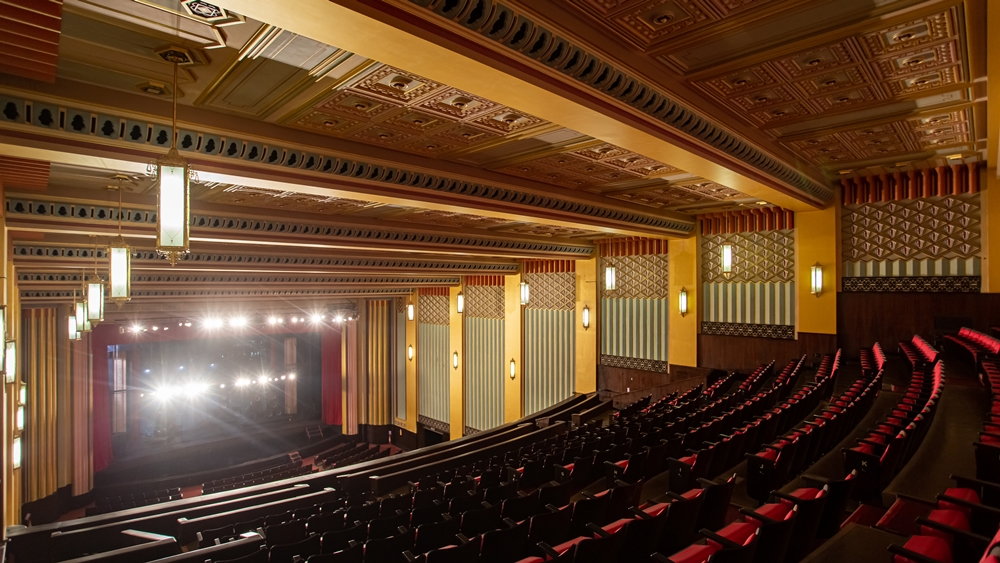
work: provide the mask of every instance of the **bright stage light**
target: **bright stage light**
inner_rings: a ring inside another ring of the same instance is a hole
[[[289,379],[294,380],[296,376],[294,375],[296,374],[292,373],[288,375],[288,377]]]
[[[336,320],[337,323],[342,323],[344,319],[345,318],[341,315],[337,315],[335,320]]]
[[[154,331],[158,331],[159,329],[159,327],[154,325],[153,327],[152,325],[152,330]]]
[[[284,376],[283,374],[280,379],[283,380],[287,379],[286,378],[285,374]]]
[[[272,326],[277,324],[279,322],[278,321],[277,317],[272,316],[267,319],[267,324]]]
[[[236,379],[235,385],[238,387],[243,387],[249,384],[251,382],[247,379],[245,378],[241,378],[237,380]]]
[[[225,384],[220,384],[220,389],[224,389],[225,388]]]
[[[192,325],[193,324],[189,322],[185,322],[184,325],[186,327],[191,327]]]
[[[317,324],[321,322],[322,318],[319,314],[312,314],[310,318],[310,319],[313,324]]]
[[[208,317],[203,322],[205,329],[217,329],[223,327],[223,319],[214,317]]]
[[[138,324],[133,324],[130,328],[131,332],[136,333],[142,331],[142,326]]]
[[[244,317],[233,317],[229,319],[229,326],[233,328],[240,328],[245,327],[247,323],[247,319]]]
[[[293,323],[297,323],[298,321],[298,319],[297,318],[293,316],[291,319],[292,324]]]

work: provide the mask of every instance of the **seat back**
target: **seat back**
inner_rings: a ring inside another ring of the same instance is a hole
[[[604,563],[617,561],[622,550],[626,537],[625,531],[620,531],[607,537],[588,538],[581,541],[574,546],[572,559],[573,563]]]
[[[704,491],[704,500],[697,522],[696,529],[718,530],[724,526],[732,495],[736,482],[735,474],[727,480],[722,482],[699,479],[699,481]]]
[[[321,536],[311,536],[303,540],[295,543],[275,545],[269,549],[268,560],[269,563],[293,563],[296,556],[305,559],[310,556],[320,554],[321,550]]]
[[[481,536],[480,563],[511,563],[517,560],[524,552],[528,544],[529,522],[524,522],[517,524],[509,520],[505,528],[489,531]]]
[[[471,541],[436,549],[426,553],[424,557],[426,563],[477,563],[480,545],[475,541]]]
[[[383,563],[400,562],[405,560],[401,552],[413,549],[413,534],[412,531],[410,531],[386,538],[368,540],[364,546],[364,559],[365,563]]]
[[[530,519],[528,545],[533,546],[540,542],[544,542],[550,545],[556,545],[568,539],[570,534],[570,528],[572,521],[572,506],[567,506],[555,511],[548,511],[534,516]]]
[[[489,530],[495,529],[499,527],[501,519],[501,504],[489,505],[488,503],[484,503],[486,507],[475,510],[471,510],[462,514],[460,527],[461,533],[469,537],[484,533]]]
[[[431,550],[448,545],[454,542],[455,535],[460,532],[460,528],[461,520],[457,518],[450,518],[440,522],[423,524],[417,527],[415,532],[414,549],[416,553],[424,553]]]

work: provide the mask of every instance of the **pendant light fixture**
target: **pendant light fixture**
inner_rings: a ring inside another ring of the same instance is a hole
[[[97,256],[98,248],[95,241],[94,250],[94,273],[85,286],[85,299],[87,306],[87,318],[92,326],[104,321],[104,284],[97,271]]]
[[[78,335],[91,330],[91,325],[89,320],[88,320],[86,299],[76,300],[76,291],[74,288],[74,316],[76,321],[77,331]],[[85,280],[85,274],[81,276]]]
[[[157,228],[156,249],[159,254],[167,257],[173,266],[179,258],[189,252],[190,183],[192,174],[188,161],[177,152],[176,143],[178,134],[177,123],[177,79],[178,63],[188,60],[186,54],[177,50],[175,57],[168,52],[160,55],[173,64],[173,107],[171,137],[171,147],[167,153],[149,165],[148,170],[154,174],[158,185],[157,206]]]
[[[126,302],[130,300],[131,256],[131,249],[122,236],[122,216],[123,208],[122,201],[123,181],[128,177],[123,175],[117,175],[119,200],[118,213],[118,235],[108,247],[109,261],[109,297],[119,308]]]

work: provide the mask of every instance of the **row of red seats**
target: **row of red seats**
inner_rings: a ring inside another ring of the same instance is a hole
[[[908,461],[922,441],[936,412],[936,406],[944,385],[943,364],[938,361],[929,372],[923,369],[914,369],[909,386],[903,396],[886,417],[870,430],[866,437],[858,440],[857,446],[843,449],[846,471],[857,471],[858,478],[853,488],[852,498],[861,502],[868,501],[877,496]]]
[[[979,440],[973,444],[975,451],[978,479],[993,481],[1000,481],[1000,360],[983,360],[980,378],[989,394],[990,402],[990,408],[979,435]]]
[[[773,386],[776,387],[794,382],[806,360],[806,356],[804,355],[797,360],[791,360],[780,372],[775,379]],[[790,391],[791,387],[785,388]]]
[[[939,354],[937,350],[922,338],[918,335],[914,335],[910,342],[903,341],[899,342],[900,351],[906,356],[914,369],[929,364],[935,363],[938,359]]]
[[[774,365],[773,360],[769,365],[759,367],[744,380],[740,385],[738,389],[739,393],[743,395],[749,395],[757,392],[763,384],[766,379],[773,373]]]
[[[725,522],[725,512],[736,476],[721,484],[700,477],[714,464],[712,460],[727,459],[730,453],[739,453],[742,448],[759,442],[761,437],[774,434],[784,419],[791,425],[796,421],[791,414],[797,405],[806,403],[798,396],[780,408],[768,408],[747,425],[715,443],[705,442],[707,447],[686,458],[670,460],[670,489],[665,500],[655,501],[631,510],[631,515],[601,526],[597,522],[586,525],[586,533],[553,546],[540,545],[544,555],[523,559],[521,563],[538,563],[549,560],[581,562],[586,561],[639,561],[653,550],[670,553],[689,543],[698,524],[702,527],[702,534],[712,534],[711,529],[719,529]],[[783,384],[760,393],[710,422],[689,430],[690,434],[699,433],[705,426],[721,428],[768,402],[768,397],[776,397]],[[575,515],[581,503],[615,495],[621,489],[642,484],[642,471],[634,472],[635,481],[627,474],[633,469],[636,456],[612,464],[621,471],[608,479],[619,478],[615,487],[579,501],[572,507]],[[832,356],[827,358],[820,382],[809,382],[796,395],[811,393],[818,397],[829,391],[838,361]],[[780,501],[779,506],[787,506],[788,515],[784,520],[792,524],[796,503],[811,500],[823,501],[826,493],[817,488],[815,493]],[[707,515],[696,513],[703,499],[703,492],[719,489],[720,495],[705,494],[706,499],[715,496]],[[811,526],[813,536],[823,509],[821,504]],[[707,558],[712,553],[702,545],[694,550]],[[722,491],[725,496],[725,504],[717,504]],[[758,518],[757,522],[766,522],[766,516],[754,514]],[[699,484],[703,488],[689,488]],[[728,533],[724,527],[720,533]]]
[[[860,361],[862,369],[862,374],[871,377],[877,372],[883,370],[886,360],[885,354],[877,341],[870,349],[862,349],[860,352]]]
[[[747,454],[747,494],[759,503],[764,504],[771,491],[780,487],[828,452],[850,432],[870,409],[876,398],[881,385],[882,375],[880,371],[873,379],[859,378],[839,397],[810,421],[806,421],[801,427],[778,439],[756,454]],[[793,399],[805,401],[798,392]]]
[[[945,341],[953,344],[957,351],[963,352],[969,356],[973,364],[978,366],[982,360],[990,356],[1000,354],[1000,339],[966,327],[960,329],[957,335],[944,335]]]

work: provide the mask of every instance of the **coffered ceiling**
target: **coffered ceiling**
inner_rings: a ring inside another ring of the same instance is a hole
[[[8,228],[26,302],[62,302],[77,282],[75,273],[117,229],[116,192],[106,190],[114,174],[128,175],[122,216],[125,236],[136,250],[136,309],[178,299],[200,307],[207,300],[310,300],[404,293],[419,285],[454,285],[462,274],[513,273],[522,259],[590,257],[597,239],[622,236],[691,236],[696,215],[773,204],[801,211],[831,204],[836,178],[864,171],[922,167],[981,158],[985,145],[983,1],[973,0],[570,0],[563,2],[512,0],[299,0],[291,12],[284,3],[248,0],[66,0],[17,9],[0,2],[0,17],[12,32],[0,47],[0,178],[6,191]],[[201,175],[192,192],[192,254],[173,268],[153,254],[154,191],[144,166],[170,145],[170,99],[178,98],[178,147]],[[184,54],[175,86],[167,51]]]

